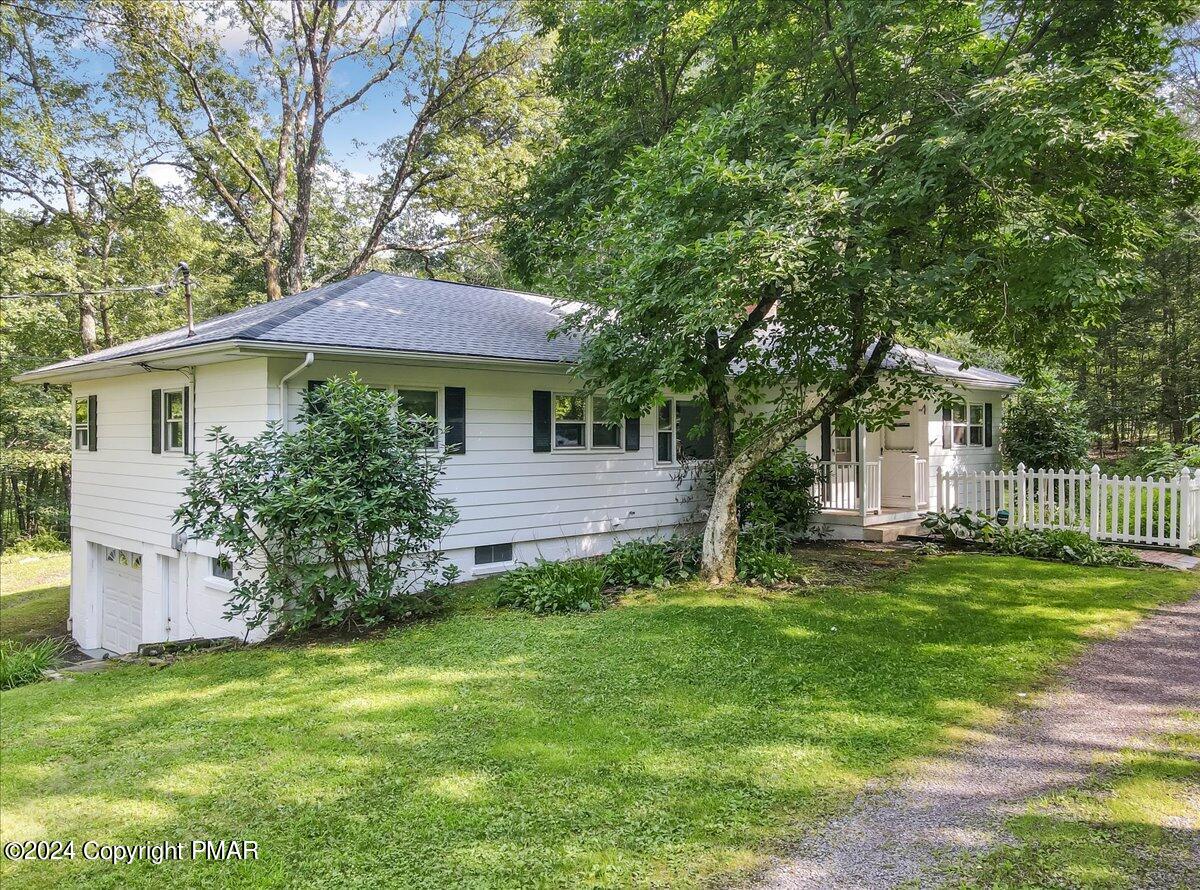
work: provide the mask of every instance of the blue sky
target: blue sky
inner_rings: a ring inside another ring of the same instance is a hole
[[[358,176],[371,176],[379,173],[380,165],[371,154],[388,138],[406,133],[413,122],[413,113],[403,105],[403,81],[394,75],[391,80],[374,87],[360,103],[341,112],[325,130],[325,144],[331,161]],[[75,75],[99,85],[113,69],[106,53],[78,44],[74,56],[77,66]],[[370,68],[354,59],[339,63],[334,72],[334,95],[357,88],[369,76]],[[249,59],[242,53],[249,37],[248,30],[231,24],[221,30],[220,43],[230,61],[239,67],[249,64]],[[150,171],[151,177],[167,185],[181,181],[175,169],[165,166]]]

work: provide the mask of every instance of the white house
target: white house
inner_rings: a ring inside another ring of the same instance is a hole
[[[370,273],[196,325],[97,352],[21,375],[18,380],[72,385],[73,399],[71,634],[83,648],[125,652],[144,642],[243,633],[221,617],[229,588],[228,568],[210,542],[180,539],[172,525],[188,452],[205,447],[203,431],[220,424],[241,438],[255,435],[271,420],[296,416],[304,389],[355,370],[369,384],[390,387],[416,411],[435,414],[449,458],[443,489],[455,499],[462,517],[443,542],[448,556],[470,578],[525,562],[605,552],[619,538],[665,533],[697,518],[697,505],[677,459],[697,410],[687,399],[677,397],[649,416],[614,425],[603,421],[598,398],[574,397],[577,385],[568,372],[579,344],[567,338],[546,338],[561,318],[550,298],[506,290]],[[937,466],[994,466],[1001,397],[1019,381],[926,353],[912,354],[962,398],[961,405],[945,414],[922,402],[892,431],[840,430],[833,423],[811,433],[805,446],[827,462],[828,480],[821,488],[826,520],[837,537],[868,537],[875,527],[918,516],[928,506]]]

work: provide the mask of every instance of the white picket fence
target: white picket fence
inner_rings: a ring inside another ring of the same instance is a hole
[[[1187,549],[1200,542],[1200,471],[1184,470],[1172,480],[1162,477],[1115,477],[1101,474],[1098,465],[1089,471],[1029,470],[1022,464],[1013,472],[938,469],[936,486],[938,509],[944,511],[958,506],[994,515],[1001,510],[1008,510],[1013,526],[1034,529],[1072,529],[1086,532],[1095,540]]]

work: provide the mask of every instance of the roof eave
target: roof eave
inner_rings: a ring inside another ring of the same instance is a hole
[[[182,357],[186,358],[213,352],[227,352],[231,350],[239,350],[250,344],[246,341],[234,340],[222,340],[178,347],[169,347],[157,350],[149,350],[132,354],[82,363],[65,367],[49,366],[13,376],[12,381],[18,383],[68,383],[74,380],[97,376],[96,371],[108,371],[116,368],[141,366],[151,361],[167,361]]]
[[[64,383],[106,375],[96,373],[117,368],[132,368],[156,361],[166,361],[207,353],[237,351],[239,355],[267,355],[310,352],[323,356],[344,356],[393,358],[445,363],[492,364],[518,365],[528,367],[567,366],[573,363],[568,359],[513,357],[482,354],[467,354],[385,349],[287,341],[258,341],[232,339],[188,346],[150,350],[129,355],[94,361],[67,367],[49,367],[23,373],[12,378],[15,383]]]

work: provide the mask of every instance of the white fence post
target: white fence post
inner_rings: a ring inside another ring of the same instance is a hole
[[[936,499],[935,510],[938,512],[945,512],[947,509],[943,488],[943,467],[938,465],[936,473]]]
[[[1094,540],[1098,540],[1100,535],[1100,509],[1102,494],[1100,467],[1094,463],[1091,469],[1089,491],[1090,508],[1089,527],[1090,537]]]
[[[1016,518],[1015,527],[1020,528],[1025,527],[1026,521],[1026,503],[1027,491],[1026,468],[1025,462],[1019,462],[1017,469],[1016,487],[1017,491]]]
[[[1177,498],[1179,505],[1179,525],[1178,529],[1179,543],[1182,548],[1189,548],[1191,541],[1191,509],[1192,503],[1191,482],[1189,469],[1185,466],[1181,468],[1176,484],[1176,492],[1173,496],[1173,500]]]

